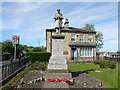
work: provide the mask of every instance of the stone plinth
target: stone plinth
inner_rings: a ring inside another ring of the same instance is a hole
[[[68,68],[66,60],[63,54],[63,50],[64,36],[62,35],[53,35],[52,38],[52,55],[49,60],[48,69],[49,70],[67,70]]]

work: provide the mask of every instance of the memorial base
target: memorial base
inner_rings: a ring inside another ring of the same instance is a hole
[[[59,70],[55,69],[57,70],[51,69],[47,69],[46,71],[49,73],[69,73],[69,71],[67,70],[61,70],[57,69]]]
[[[61,71],[65,72],[68,72],[68,67],[67,62],[63,54],[63,48],[64,40],[64,36],[62,35],[53,35],[52,38],[52,55],[49,60],[48,69],[49,72],[63,72]]]

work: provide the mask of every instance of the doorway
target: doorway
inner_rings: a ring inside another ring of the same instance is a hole
[[[78,49],[76,48],[71,48],[71,60],[78,60]]]

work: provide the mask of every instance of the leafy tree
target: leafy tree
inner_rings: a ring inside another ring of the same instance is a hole
[[[85,27],[81,28],[84,30],[88,30],[95,31],[94,25],[92,24],[85,24]]]
[[[46,51],[46,47],[42,46],[41,47],[37,47],[33,48],[32,52],[42,52]]]
[[[96,47],[98,52],[102,47],[104,43],[103,42],[103,33],[99,31],[97,31],[96,36]],[[85,24],[85,27],[81,28],[84,30],[88,30],[95,31],[94,25],[92,24]]]
[[[7,40],[7,41],[2,42],[2,52],[5,53],[9,53],[13,54],[14,50],[14,48],[12,44],[12,41]]]
[[[11,53],[12,57],[14,53],[14,47],[12,43],[12,41],[8,40],[3,42],[2,43],[2,52],[5,53]],[[17,54],[16,52],[17,56],[28,46],[24,46],[20,44],[21,45],[17,45]]]

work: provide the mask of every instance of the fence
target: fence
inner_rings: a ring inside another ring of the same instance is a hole
[[[1,65],[2,73],[2,79],[1,77],[2,80],[0,81],[3,81],[9,77],[17,71],[23,67],[28,64],[29,60],[28,58],[24,58],[26,59],[15,60],[12,62],[4,63]]]

